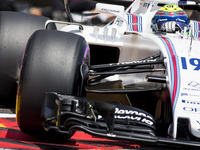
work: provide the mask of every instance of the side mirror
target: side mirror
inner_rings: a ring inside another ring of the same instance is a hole
[[[117,5],[121,5],[125,7],[126,8],[130,6],[133,2],[133,0],[90,0],[98,3],[112,4]]]
[[[107,4],[101,3],[97,3],[96,6],[95,11],[98,13],[107,13],[112,14],[116,16],[122,17],[123,19],[125,10],[124,6],[119,5]]]
[[[73,18],[72,17],[68,3],[68,0],[64,0],[64,3],[67,16],[68,17],[70,22],[74,22]]]

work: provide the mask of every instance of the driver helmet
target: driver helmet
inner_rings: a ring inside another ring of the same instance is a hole
[[[187,32],[189,29],[189,20],[187,16],[187,15],[183,9],[174,4],[168,4],[158,10],[152,20],[152,28],[153,32],[157,32],[162,31],[164,24],[168,22],[175,22],[179,29],[177,30],[184,30],[184,27],[187,27]]]

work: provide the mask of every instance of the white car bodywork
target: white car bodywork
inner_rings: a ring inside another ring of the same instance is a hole
[[[193,136],[200,137],[200,84],[200,54],[199,27],[199,23],[195,21],[190,21],[190,30],[188,35],[185,30],[181,33],[178,32],[173,34],[157,35],[152,33],[151,25],[151,21],[156,12],[161,6],[158,6],[159,3],[178,4],[178,0],[172,0],[168,1],[164,0],[135,0],[129,8],[125,10],[123,6],[97,3],[96,11],[102,13],[110,13],[117,16],[114,22],[103,27],[91,26],[83,26],[84,30],[80,30],[78,25],[74,24],[63,27],[60,31],[71,32],[83,36],[89,44],[101,45],[114,47],[118,47],[120,50],[119,62],[129,62],[139,60],[145,57],[147,57],[160,52],[165,59],[165,65],[166,71],[151,73],[166,76],[167,78],[167,86],[169,90],[171,98],[173,121],[172,125],[169,128],[169,134],[175,139],[177,135],[177,122],[179,118],[184,118],[189,120],[189,129]],[[133,84],[142,81],[146,81],[145,73],[140,74],[122,75],[116,75],[107,79],[110,80],[118,78],[122,80],[124,85],[129,84]],[[137,22],[135,22],[129,17],[137,17]],[[51,22],[64,23],[49,20],[46,24]]]

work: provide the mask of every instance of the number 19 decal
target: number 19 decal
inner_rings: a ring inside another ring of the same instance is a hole
[[[190,58],[188,62],[185,57],[181,57],[182,67],[184,69],[188,69],[188,65],[190,65],[194,66],[194,70],[198,71],[199,69],[200,71],[200,59],[196,58]]]

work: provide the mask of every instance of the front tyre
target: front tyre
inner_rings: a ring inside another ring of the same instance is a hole
[[[34,33],[29,40],[27,47],[25,51],[20,78],[19,85],[19,89],[17,97],[17,103],[16,108],[17,122],[19,126],[22,131],[28,134],[40,136],[40,133],[44,133],[44,130],[42,126],[41,111],[45,96],[45,92],[55,92],[72,95],[76,95],[78,94],[81,81],[80,72],[80,66],[84,61],[84,57],[88,51],[86,42],[83,37],[76,35],[72,33],[67,33],[59,31],[47,30],[39,30]],[[53,133],[53,134],[56,139],[58,134]]]
[[[22,57],[28,40],[31,35],[37,30],[42,29],[44,29],[45,23],[49,18],[22,13],[18,12],[0,11],[0,84],[0,97],[1,99],[0,104],[4,104],[15,105],[16,97],[17,83],[19,76],[20,69]],[[56,25],[52,24],[50,25],[49,25],[48,29],[56,29]]]

